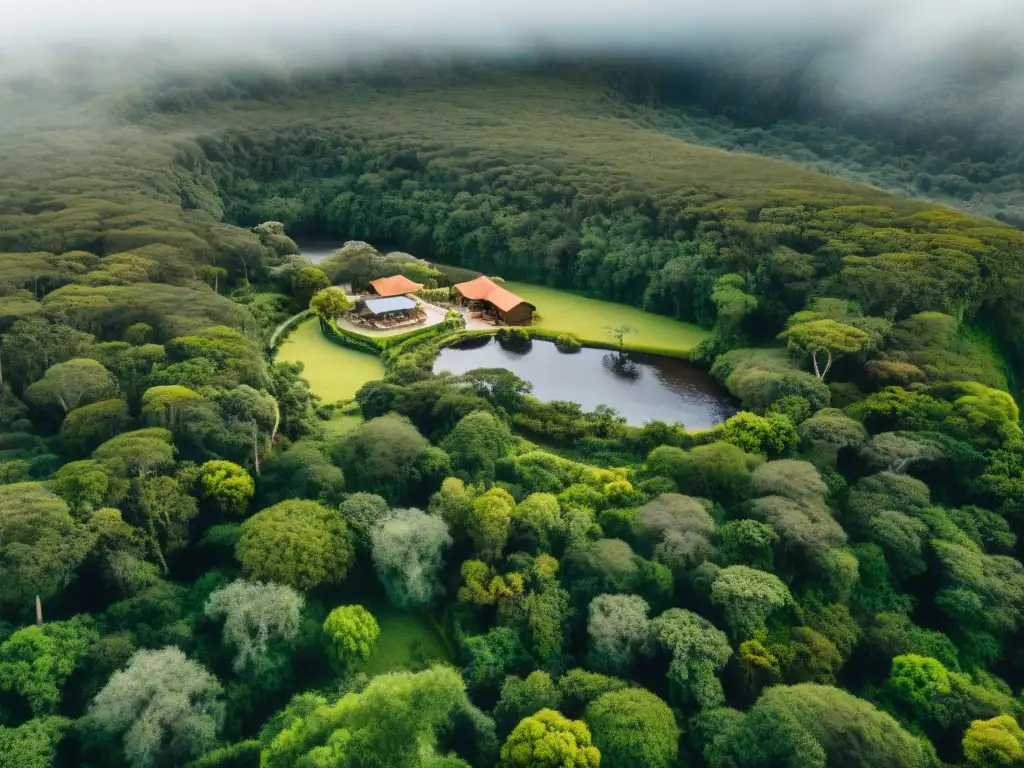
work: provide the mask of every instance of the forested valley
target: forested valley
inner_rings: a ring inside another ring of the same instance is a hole
[[[525,768],[986,767],[1024,765],[1024,564],[1024,438],[1017,403],[1024,366],[1024,247],[1019,146],[996,126],[970,134],[909,103],[903,125],[793,98],[800,79],[740,82],[724,68],[672,68],[604,61],[578,68],[555,61],[527,66],[403,64],[364,71],[303,70],[162,75],[99,90],[88,67],[60,78],[5,79],[0,87],[0,178],[0,766]],[[529,384],[502,368],[434,375],[438,351],[464,332],[457,312],[435,328],[377,349],[385,375],[341,403],[314,396],[300,366],[274,359],[298,312],[317,317],[326,334],[341,285],[401,273],[438,291],[451,282],[434,262],[630,305],[698,325],[708,334],[690,355],[733,395],[741,411],[709,431],[659,421],[631,427],[614,411],[534,398]],[[316,267],[299,255],[303,238],[350,241]]]

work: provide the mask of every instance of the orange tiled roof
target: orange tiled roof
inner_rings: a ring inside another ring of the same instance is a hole
[[[414,292],[421,290],[424,286],[409,279],[402,275],[397,275],[389,277],[381,278],[370,282],[370,284],[378,295],[382,297],[392,297]]]
[[[510,311],[517,306],[528,302],[500,286],[485,276],[481,276],[470,281],[457,284],[453,287],[465,298],[475,301],[486,301],[504,312]]]

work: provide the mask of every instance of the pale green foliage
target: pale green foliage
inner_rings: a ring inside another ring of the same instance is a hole
[[[0,690],[19,694],[27,700],[34,716],[56,713],[64,684],[81,662],[89,647],[100,638],[88,616],[78,616],[68,621],[47,623],[43,627],[31,626],[17,630],[0,645]]]
[[[439,729],[447,725],[453,712],[468,706],[463,680],[455,670],[440,666],[418,673],[393,673],[375,677],[362,693],[350,693],[332,705],[318,707],[307,715],[297,717],[270,742],[261,753],[261,768],[292,768],[304,764],[315,766],[352,766],[356,768],[417,768],[437,765],[436,743]]]
[[[26,389],[25,396],[28,401],[40,405],[56,404],[66,413],[78,407],[113,397],[118,392],[115,377],[97,361],[86,358],[77,358],[49,367],[42,379]]]
[[[224,618],[223,641],[237,650],[232,664],[237,672],[252,667],[259,667],[264,662],[272,643],[278,642],[287,643],[293,641],[298,633],[305,599],[292,588],[278,584],[237,580],[211,593],[203,611],[211,618]]]
[[[711,600],[722,609],[736,638],[748,638],[764,625],[765,621],[771,613],[792,603],[790,592],[783,582],[774,575],[741,565],[735,565],[722,569],[716,576],[711,588]]]
[[[801,549],[811,554],[819,555],[832,548],[842,546],[846,541],[846,533],[824,505],[802,505],[788,498],[773,495],[754,500],[751,504],[751,511],[754,517],[762,519],[774,529],[786,546]]]
[[[426,606],[443,591],[438,575],[443,565],[443,553],[452,543],[447,527],[441,518],[428,515],[417,509],[394,510],[392,515],[377,524],[371,533],[373,563],[379,577],[393,603],[400,607]]]
[[[215,744],[223,716],[222,689],[214,676],[174,646],[158,650],[142,650],[133,655],[125,669],[114,674],[92,702],[82,724],[87,730],[111,739],[123,735],[125,760],[134,768],[144,768],[175,761],[179,765],[207,751]]]
[[[547,493],[533,493],[517,505],[512,527],[518,538],[524,539],[538,550],[544,552],[551,551],[552,546],[565,532],[565,525],[557,497]]]
[[[325,582],[338,583],[344,579],[354,559],[352,536],[345,522],[339,515],[315,502],[294,500],[283,502],[263,510],[249,518],[242,525],[242,533],[236,548],[236,556],[247,575],[262,581],[274,581],[304,591]]]
[[[685,703],[694,702],[699,708],[709,708],[719,706],[724,702],[724,692],[717,674],[725,665],[732,653],[727,636],[706,619],[688,610],[672,607],[650,622],[648,639],[649,651],[667,651],[671,657],[668,674],[675,696]]]
[[[571,721],[555,710],[544,709],[522,720],[511,733],[501,749],[501,768],[597,768],[600,764],[600,753],[592,744],[589,730],[583,721]]]
[[[798,432],[803,441],[820,450],[833,452],[845,447],[862,445],[867,439],[867,432],[861,423],[844,415],[839,409],[827,408],[819,411],[799,425]]]
[[[231,461],[215,460],[206,462],[199,469],[199,477],[204,497],[213,499],[219,508],[226,513],[243,517],[255,492],[255,484],[253,479],[245,469]]]
[[[803,505],[823,505],[828,490],[817,469],[809,462],[797,460],[783,459],[766,463],[755,469],[751,476],[752,491],[761,496],[781,496]]]
[[[613,674],[621,674],[629,669],[634,657],[648,635],[648,603],[637,595],[605,595],[596,596],[590,603],[587,628],[590,641],[588,653],[591,664],[595,667]]]
[[[328,615],[323,624],[323,630],[329,653],[332,662],[338,670],[343,672],[350,668],[355,662],[368,660],[372,655],[375,643],[380,633],[380,628],[372,614],[360,605],[335,607]]]

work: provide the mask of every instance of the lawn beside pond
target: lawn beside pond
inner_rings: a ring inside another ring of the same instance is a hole
[[[276,362],[300,362],[304,364],[303,377],[309,382],[312,392],[328,402],[351,398],[362,385],[368,381],[382,378],[384,374],[383,365],[378,357],[334,344],[323,336],[316,319],[309,319],[294,329],[282,344],[275,358]]]
[[[625,324],[637,329],[638,333],[625,337],[627,349],[680,357],[685,355],[704,339],[710,337],[710,332],[691,324],[641,310],[631,306],[589,298],[547,287],[507,280],[503,285],[536,306],[540,319],[537,327],[556,332],[574,334],[582,341],[606,345],[615,343],[605,330]]]

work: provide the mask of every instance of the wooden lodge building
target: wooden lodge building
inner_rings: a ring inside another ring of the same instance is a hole
[[[497,284],[484,275],[470,281],[456,284],[452,287],[460,298],[462,306],[467,306],[472,310],[481,310],[485,316],[509,325],[529,325],[532,321],[535,306]]]
[[[395,275],[388,277],[380,278],[369,283],[369,292],[382,298],[394,297],[416,292],[423,289],[424,286],[409,279],[402,275]]]

